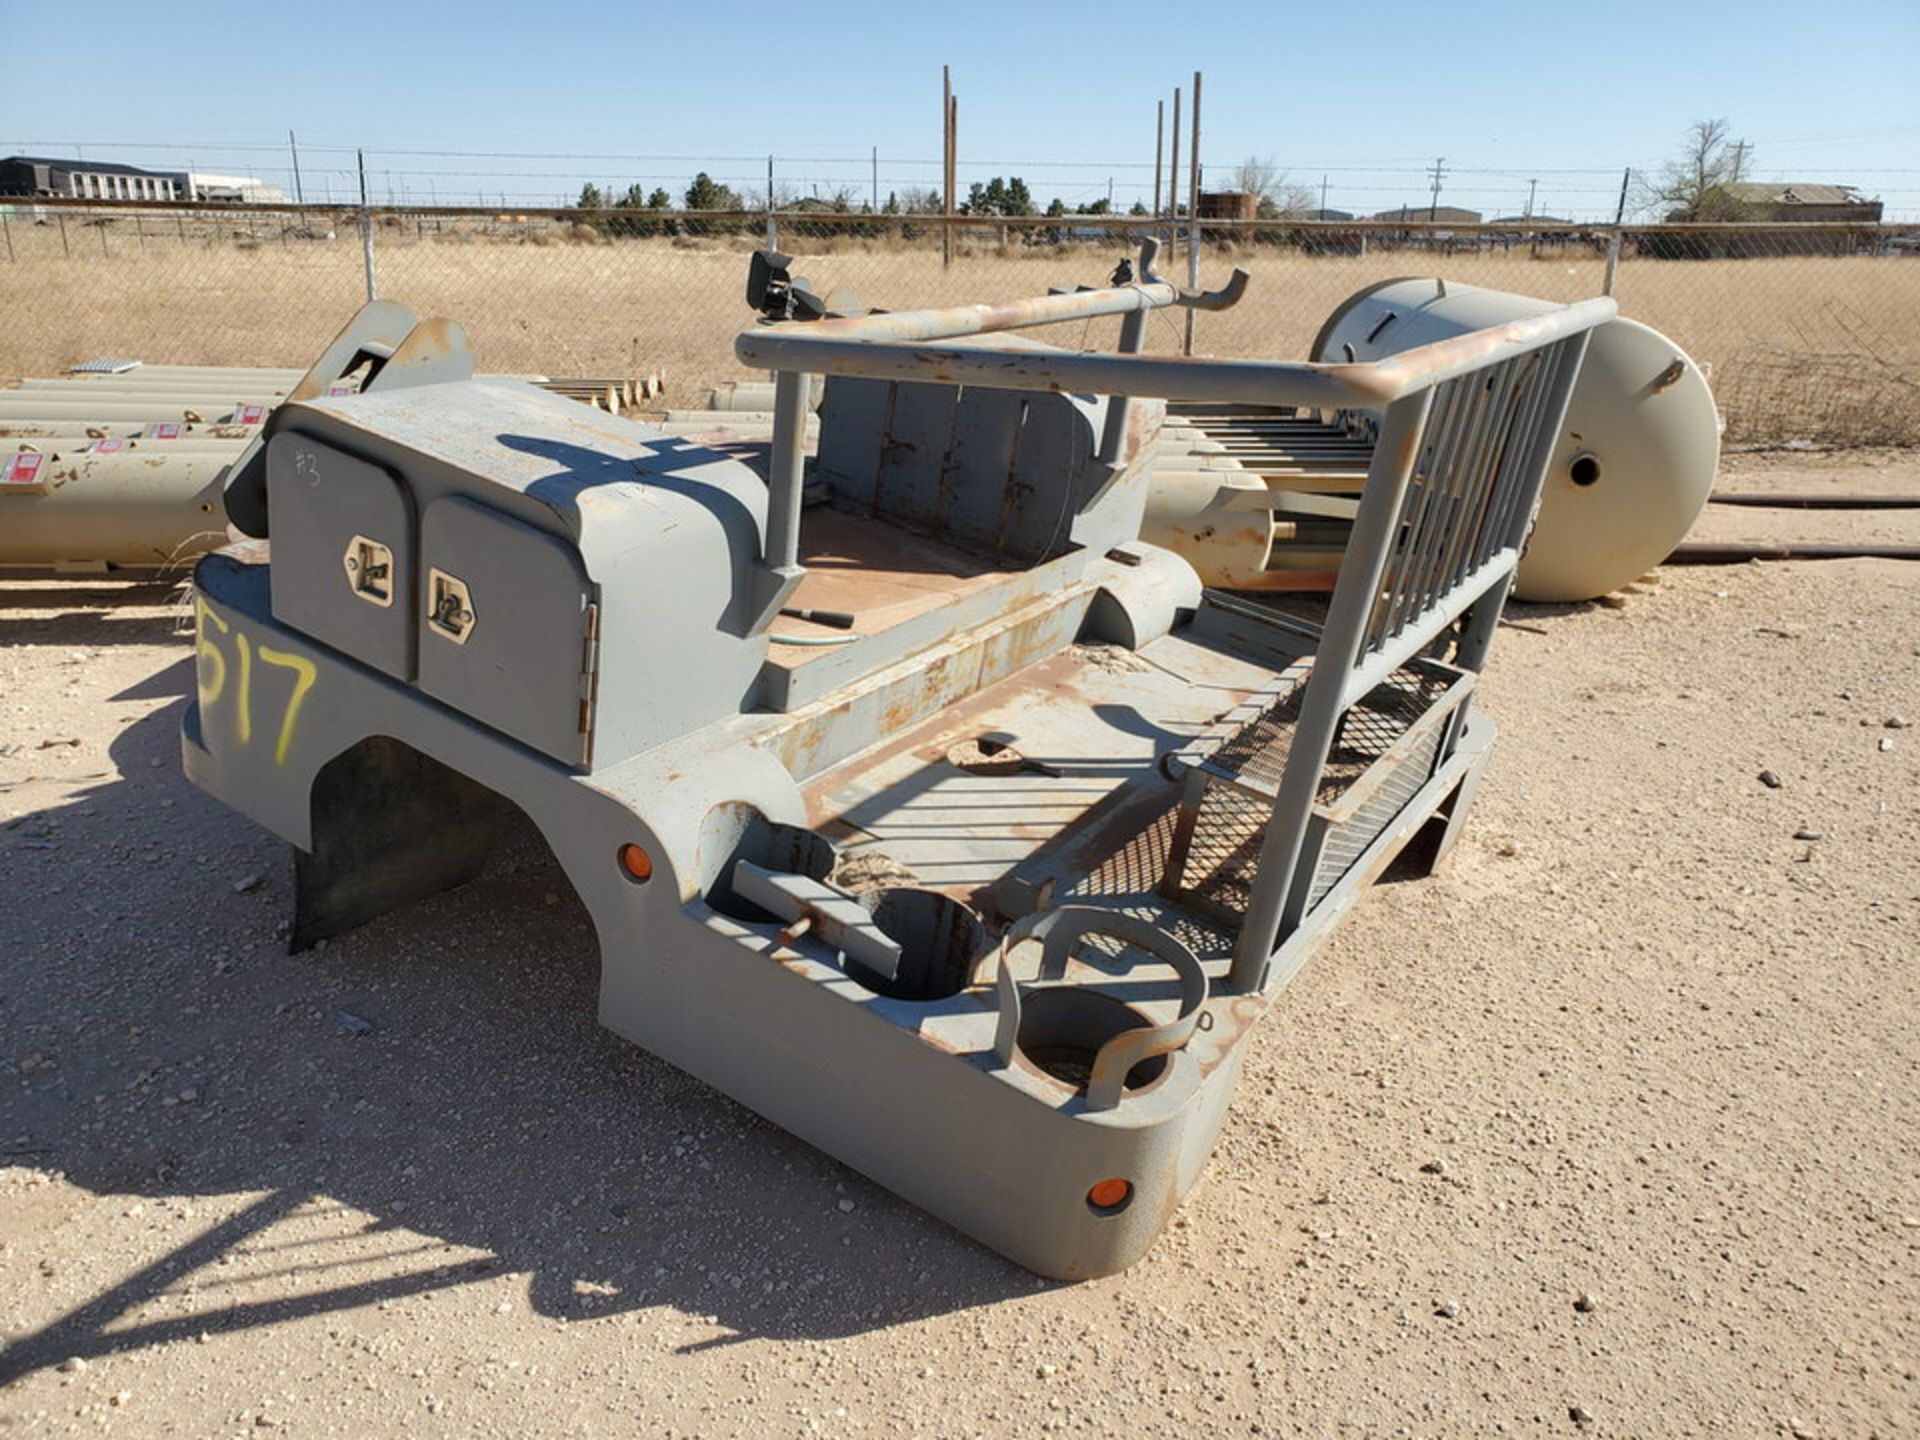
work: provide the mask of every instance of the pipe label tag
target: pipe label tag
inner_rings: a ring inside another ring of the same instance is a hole
[[[40,477],[40,472],[45,456],[36,452],[19,452],[0,458],[0,487],[6,487],[18,493],[30,488],[36,492],[42,491],[43,487]]]

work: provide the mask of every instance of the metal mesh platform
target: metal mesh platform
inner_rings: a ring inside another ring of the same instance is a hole
[[[1442,722],[1465,692],[1458,671],[1424,659],[1404,666],[1345,713],[1324,767],[1316,798],[1314,835],[1307,858],[1313,872],[1306,896],[1309,909],[1329,890],[1435,772],[1447,727]],[[1305,688],[1303,677],[1256,712],[1236,714],[1224,739],[1195,765],[1189,784],[1187,833],[1169,858],[1168,886],[1189,903],[1222,918],[1244,915],[1255,879],[1264,834],[1287,761]]]

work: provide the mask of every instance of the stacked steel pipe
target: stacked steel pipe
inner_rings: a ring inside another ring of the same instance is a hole
[[[301,370],[267,367],[148,365],[133,361],[95,361],[59,377],[24,379],[17,388],[0,390],[0,570],[171,572],[229,539],[221,496],[227,471],[270,414],[304,377]],[[595,407],[622,414],[660,399],[665,381],[657,372],[632,377],[525,378]],[[335,394],[358,388],[350,379],[330,387]]]

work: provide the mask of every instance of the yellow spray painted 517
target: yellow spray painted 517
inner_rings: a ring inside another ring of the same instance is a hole
[[[203,725],[214,715],[231,675],[234,680],[233,736],[242,747],[252,744],[254,724],[253,662],[256,655],[262,665],[292,672],[291,688],[280,708],[274,753],[275,764],[284,765],[295,735],[299,714],[318,677],[315,665],[307,657],[262,645],[255,647],[244,632],[236,631],[199,596],[195,596],[197,689]],[[230,666],[228,650],[230,645],[233,659]]]

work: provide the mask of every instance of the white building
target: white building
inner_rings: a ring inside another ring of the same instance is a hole
[[[225,175],[188,171],[185,177],[188,198],[198,202],[213,203],[264,204],[284,203],[285,195],[279,187],[266,184],[255,177]]]

